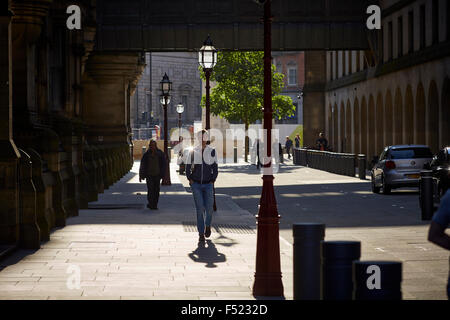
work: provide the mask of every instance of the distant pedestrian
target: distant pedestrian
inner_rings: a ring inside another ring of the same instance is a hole
[[[157,205],[159,200],[160,190],[160,181],[164,178],[167,164],[165,154],[158,148],[155,140],[151,139],[149,143],[149,148],[147,152],[145,152],[141,160],[139,172],[139,182],[146,179],[147,189],[148,189],[147,196],[148,203],[147,206],[149,209],[156,210],[158,209]]]
[[[258,139],[256,139],[256,162],[257,170],[259,170],[261,166],[260,155],[260,140]]]
[[[316,142],[317,148],[318,150],[323,151],[327,151],[328,149],[328,141],[325,137],[324,133],[321,133],[320,132],[319,137]]]
[[[431,222],[428,235],[428,240],[433,243],[445,249],[450,250],[450,236],[444,231],[449,227],[450,223],[450,189],[445,194],[441,201],[438,211],[434,215]],[[450,269],[449,273],[447,285],[447,296],[450,301]],[[450,258],[449,260],[449,266],[450,264]]]
[[[202,242],[211,235],[211,228],[214,200],[213,185],[218,175],[218,167],[215,149],[208,144],[208,133],[205,129],[198,133],[199,146],[198,144],[190,153],[186,166],[186,176],[192,189],[194,199],[196,207],[197,217],[197,228],[199,235],[199,241]]]
[[[286,136],[286,140],[285,145],[286,151],[288,155],[288,159],[292,158],[291,157],[291,151],[293,144],[292,140],[288,137],[290,136]]]
[[[300,137],[298,133],[295,137],[295,148],[300,148]]]

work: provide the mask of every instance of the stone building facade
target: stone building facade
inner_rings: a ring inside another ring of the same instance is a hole
[[[285,76],[284,81],[285,85],[281,93],[283,95],[290,96],[296,108],[295,114],[293,117],[279,120],[276,120],[276,123],[285,124],[303,124],[303,99],[300,94],[303,90],[305,77],[304,76],[304,52],[292,52],[288,51],[284,52],[277,51],[279,52],[272,52],[273,61],[272,62],[276,67],[276,71],[283,74]]]
[[[42,241],[48,241],[53,228],[66,226],[66,218],[78,215],[79,210],[88,206],[88,202],[97,200],[98,195],[129,171],[132,165],[132,152],[130,120],[130,100],[145,64],[142,54],[135,52],[99,52],[94,50],[97,20],[94,0],[81,0],[76,2],[81,8],[82,30],[69,30],[66,25],[67,16],[66,9],[73,2],[62,0],[9,0],[7,13],[0,13],[0,256],[14,248],[38,249]]]
[[[395,144],[427,144],[435,152],[440,148],[450,144],[450,1],[436,0],[398,1],[380,1],[382,12],[382,29],[371,36],[372,51],[337,51],[327,52],[323,59],[326,63],[325,108],[325,124],[327,135],[335,151],[367,154],[369,159],[381,153],[384,146]]]
[[[168,107],[168,130],[178,127],[178,114],[175,107],[180,103],[185,107],[181,117],[182,125],[187,126],[193,125],[194,121],[201,121],[201,105],[200,107],[202,85],[198,68],[198,54],[195,52],[154,52],[145,54],[146,64],[143,75],[139,81],[133,98],[131,101],[131,124],[133,128],[146,128],[150,126],[159,125],[162,129],[164,122],[164,115],[163,108],[160,103],[160,82],[165,72],[172,83],[171,101]]]

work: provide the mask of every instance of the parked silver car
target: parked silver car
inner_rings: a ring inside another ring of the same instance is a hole
[[[433,155],[429,147],[424,145],[398,145],[385,147],[382,153],[376,160],[376,162],[371,171],[372,189],[373,193],[379,193],[381,188],[384,194],[389,194],[393,188],[408,187],[417,187],[419,183],[420,171],[424,169],[425,164],[427,164],[432,160]]]

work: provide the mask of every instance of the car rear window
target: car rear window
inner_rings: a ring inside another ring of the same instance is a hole
[[[433,156],[431,150],[428,148],[404,148],[400,149],[392,149],[390,153],[391,159],[406,159],[425,158],[432,158]]]

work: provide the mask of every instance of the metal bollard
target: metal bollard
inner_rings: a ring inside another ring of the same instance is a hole
[[[325,235],[325,224],[317,223],[293,224],[293,236],[294,240],[293,247],[293,266],[294,272],[293,276],[294,296],[294,300],[320,300],[320,244]]]
[[[432,171],[428,170],[422,170],[420,180],[420,197],[421,213],[421,217],[423,221],[427,220],[431,220],[434,212],[433,193],[433,182]]]
[[[358,154],[358,171],[359,177],[361,180],[365,180],[366,178],[366,156],[363,154]]]
[[[355,261],[353,264],[353,279],[354,283],[353,298],[356,300],[401,300],[402,298],[401,286],[402,278],[402,262],[386,261]]]
[[[237,153],[237,147],[233,147],[233,149],[234,155],[233,153],[234,157],[234,163],[237,163],[238,162],[237,159],[238,158]]]
[[[321,283],[321,298],[324,300],[351,300],[352,298],[353,287],[352,274],[352,264],[354,260],[359,260],[361,252],[361,243],[357,241],[323,241],[321,244],[322,264]]]

